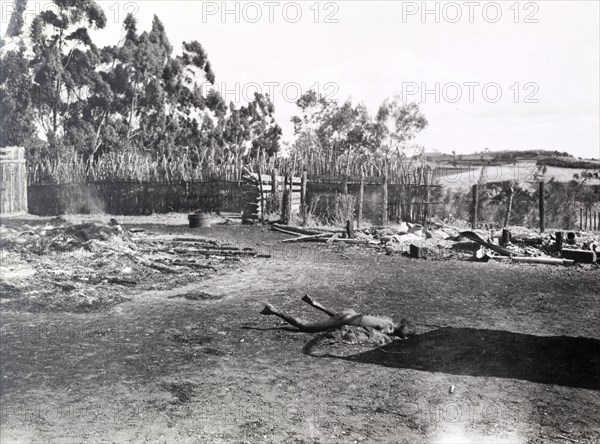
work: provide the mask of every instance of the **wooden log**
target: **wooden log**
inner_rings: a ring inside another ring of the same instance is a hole
[[[208,269],[212,271],[216,271],[216,268],[210,265],[203,264],[195,261],[189,261],[178,259],[177,259],[172,262],[173,265],[180,266],[186,266],[191,268]]]
[[[322,231],[303,228],[288,225],[276,224],[276,223],[271,225],[272,229],[280,231],[282,230],[298,235],[313,235],[322,233]]]
[[[201,248],[199,249],[204,249],[216,251],[252,251],[252,249],[229,246],[202,245],[201,243],[200,245],[194,244],[194,246]]]
[[[350,239],[335,237],[337,238],[333,238],[332,242],[342,242],[344,243],[361,245],[370,243],[369,242],[369,240],[365,239]]]
[[[254,256],[258,253],[254,250],[246,251],[229,251],[209,249],[193,249],[195,248],[185,249],[177,248],[173,250],[176,254],[191,255],[202,255],[229,256]]]
[[[299,242],[308,241],[319,239],[323,239],[330,236],[330,233],[318,233],[320,234],[308,235],[298,236],[294,238],[291,238],[282,240],[283,243]]]
[[[241,247],[225,245],[226,246],[205,244],[194,242],[183,242],[176,244],[175,248],[179,248],[183,245],[180,244],[187,244],[191,246],[200,248],[201,249],[208,249],[216,251],[253,251],[253,249],[248,247]],[[165,245],[163,249],[159,249],[159,251],[168,251],[173,250],[173,246],[169,245]],[[152,249],[147,251],[156,251],[156,247]]]
[[[557,258],[547,257],[512,257],[511,262],[524,263],[544,264],[551,265],[573,265],[575,261],[573,260]]]
[[[176,237],[172,239],[172,240],[176,242],[200,242],[209,243],[215,245],[217,244],[217,241],[212,240],[204,238],[188,237]]]
[[[195,247],[202,249],[208,249],[218,251],[244,251],[244,249],[239,247],[227,246],[220,246],[210,245],[194,242],[183,242],[180,244],[190,244]],[[158,251],[168,251],[172,249],[171,245],[163,248]],[[142,250],[145,251],[156,251],[156,248],[151,250]]]
[[[503,255],[508,256],[518,256],[520,255],[505,248],[486,241],[477,234],[469,231],[459,232],[459,237],[466,238],[486,247]]]
[[[300,234],[294,231],[287,230],[276,226],[272,224],[271,229],[274,231],[282,232],[283,233],[292,235],[296,236],[300,236]]]
[[[181,270],[173,268],[168,266],[131,253],[126,254],[130,259],[139,264],[147,267],[155,269],[159,271],[173,274],[177,274],[182,272]]]

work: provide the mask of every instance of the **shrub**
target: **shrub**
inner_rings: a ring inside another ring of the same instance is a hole
[[[334,207],[331,219],[331,222],[335,225],[345,225],[348,220],[353,222],[354,218],[356,205],[356,200],[355,196],[348,194],[337,194],[335,198]]]

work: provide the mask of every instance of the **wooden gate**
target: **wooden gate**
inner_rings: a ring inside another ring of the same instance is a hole
[[[25,151],[24,147],[4,147],[0,149],[0,214],[4,216],[26,214],[28,209],[27,194],[27,176],[25,155]]]
[[[284,185],[286,178],[282,176],[252,173],[248,173],[243,176],[243,204],[242,221],[246,223],[257,223],[255,222],[266,220],[269,214],[274,213],[283,207],[284,191],[291,194],[291,214],[299,214],[301,206],[301,177],[296,177],[288,178],[288,183]]]

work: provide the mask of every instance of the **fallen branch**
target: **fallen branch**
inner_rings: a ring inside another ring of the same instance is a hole
[[[282,242],[286,243],[293,242],[298,242],[314,240],[319,239],[330,236],[330,233],[320,233],[322,234],[309,235],[301,236],[282,240]]]
[[[341,242],[349,244],[369,244],[369,240],[365,239],[356,239],[336,238],[331,238],[330,240],[334,242]]]
[[[181,270],[172,267],[140,257],[138,257],[130,253],[128,253],[125,255],[137,263],[144,266],[158,270],[164,272],[173,274],[177,274],[181,273]]]
[[[207,269],[212,271],[216,271],[216,270],[213,266],[197,263],[199,262],[191,261],[179,260],[175,260],[174,262],[173,260],[173,265],[181,266],[185,266],[193,268]]]
[[[237,251],[226,250],[210,249],[179,249],[177,248],[172,251],[178,254],[200,254],[205,255],[228,256],[256,256],[257,252],[253,250]]]
[[[195,237],[176,237],[172,239],[174,240],[172,241],[179,242],[193,242],[206,243],[214,245],[218,244],[217,243],[217,241],[212,240],[203,238]]]
[[[331,243],[335,241],[336,239],[340,237],[340,233],[335,233],[325,242],[330,243]]]
[[[194,246],[198,247],[202,249],[218,250],[229,251],[245,251],[253,250],[250,248],[244,248],[229,246],[206,245],[203,244],[194,243]]]
[[[280,228],[273,225],[272,225],[271,229],[275,231],[281,232],[287,234],[295,236],[299,236],[302,234],[295,232],[291,231]]]
[[[275,223],[271,225],[273,229],[278,231],[285,230],[284,232],[292,233],[299,235],[313,235],[322,233],[328,230],[323,230],[315,228],[316,229],[307,229],[288,225],[278,224]],[[340,231],[339,229],[335,231]]]
[[[112,277],[114,278],[109,278],[108,281],[109,283],[121,285],[126,286],[133,286],[138,285],[136,281],[121,279],[122,278]]]

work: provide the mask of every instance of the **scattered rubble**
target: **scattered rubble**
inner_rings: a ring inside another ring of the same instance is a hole
[[[522,227],[512,227],[490,232],[481,230],[466,231],[443,224],[432,224],[426,227],[421,225],[403,222],[397,225],[385,227],[373,227],[351,230],[352,238],[349,238],[350,229],[346,228],[304,227],[276,224],[270,224],[273,230],[295,236],[281,241],[286,243],[295,242],[315,242],[356,244],[371,246],[389,255],[399,253],[410,257],[424,259],[440,259],[455,258],[487,263],[491,260],[508,260],[520,263],[530,263],[568,265],[575,263],[598,263],[598,254],[600,242],[600,235],[587,232],[568,232],[542,233]]]

